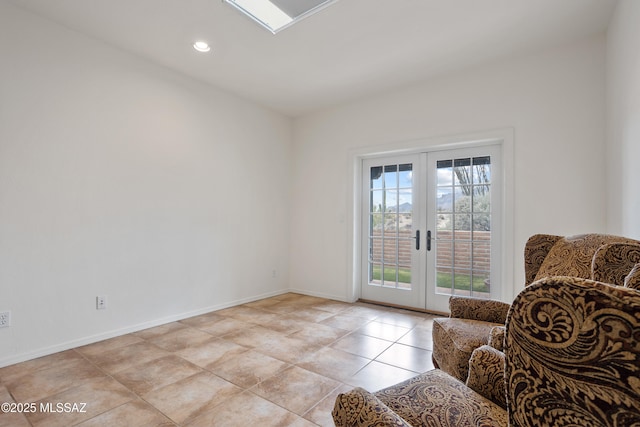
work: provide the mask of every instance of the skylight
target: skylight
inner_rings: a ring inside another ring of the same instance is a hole
[[[270,31],[274,34],[329,5],[338,0],[223,0],[230,4]]]

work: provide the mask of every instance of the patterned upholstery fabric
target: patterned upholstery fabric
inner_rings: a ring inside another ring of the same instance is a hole
[[[338,396],[332,413],[337,427],[368,426],[511,426],[517,427],[566,426],[594,427],[599,426],[640,426],[640,291],[579,278],[558,276],[540,280],[525,288],[515,299],[507,319],[504,354],[488,346],[477,348],[472,355],[469,377],[466,385],[441,370],[433,370],[372,394],[358,388]],[[491,388],[491,384],[499,384],[502,371],[502,394],[499,387]]]
[[[362,426],[372,427],[385,426],[412,427],[407,422],[385,405],[373,394],[361,388],[356,388],[348,393],[340,394],[337,398],[332,415],[336,426],[347,426],[351,427]]]
[[[640,290],[640,263],[637,263],[631,271],[625,278],[624,286],[630,288]]]
[[[497,323],[504,324],[506,320],[507,314],[511,305],[500,301],[475,299],[467,297],[452,296],[449,300],[450,317],[477,320],[493,323]]]
[[[525,245],[524,254],[525,286],[527,286],[534,281],[542,264],[553,246],[564,237],[560,236],[541,234],[536,234],[529,238]]]
[[[490,332],[489,340],[488,341],[488,345],[499,351],[504,351],[504,340],[506,329],[504,325],[500,325],[502,326],[497,326],[492,328]]]
[[[589,279],[592,278],[592,265],[596,252],[604,245],[614,243],[640,244],[640,242],[622,237],[599,234],[586,234],[562,238],[555,243],[544,260],[536,275],[536,280],[559,275],[577,277]],[[601,268],[608,269],[610,263],[617,264],[615,251],[611,251],[612,259],[602,257],[599,263]],[[624,275],[621,280],[615,283],[622,286]],[[627,274],[630,269],[633,264],[630,265]],[[608,276],[605,272],[604,276]]]
[[[640,292],[583,279],[564,277],[554,277],[542,280],[527,288],[515,299],[507,323],[506,343],[507,353],[505,373],[510,424],[516,426],[640,426]]]
[[[490,346],[486,345],[478,348],[474,351],[469,362],[470,367],[466,385],[478,393],[504,408],[507,408],[504,378],[504,372],[505,354]]]
[[[593,258],[591,279],[620,286],[624,286],[625,278],[633,268],[635,264],[640,263],[640,244],[628,243],[613,243],[602,245],[596,252]]]
[[[434,319],[432,334],[434,344],[432,355],[435,363],[438,367],[461,381],[466,381],[469,368],[469,360],[474,350],[480,346],[488,344],[489,338],[492,328],[503,325],[498,323],[492,323],[468,319],[448,318]]]
[[[640,242],[623,237],[601,234],[587,234],[567,237],[538,234],[530,237],[524,249],[526,285],[544,277],[559,276],[572,276],[590,279],[597,279],[622,286],[627,275],[635,263],[640,262]],[[489,336],[495,323],[504,324],[509,304],[491,300],[478,300],[452,296],[450,300],[450,317],[434,319],[433,336],[433,354],[434,364],[462,381],[466,380],[469,359],[474,349],[489,342]],[[490,342],[498,349],[503,349],[497,339]]]
[[[507,426],[507,414],[505,410],[493,402],[478,394],[461,382],[439,370],[433,370],[372,394],[358,388],[338,396],[332,413],[336,426],[342,427],[365,426],[437,426],[446,427]],[[398,415],[405,424],[388,416],[387,408]],[[363,408],[368,404],[372,407]],[[382,421],[383,418],[391,421]]]

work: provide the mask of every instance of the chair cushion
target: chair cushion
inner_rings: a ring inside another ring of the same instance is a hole
[[[439,368],[461,381],[466,381],[468,370],[468,365],[472,352],[477,348],[488,343],[488,339],[492,328],[496,326],[504,326],[501,324],[468,319],[452,318],[435,318],[433,325],[433,342],[438,344],[433,346],[433,357]]]
[[[592,275],[591,279],[602,282],[620,286],[624,286],[625,279],[636,263],[640,263],[640,244],[620,243],[610,243],[601,246],[596,252],[593,258],[592,265]]]
[[[504,409],[474,391],[463,383],[452,377],[439,369],[435,369],[374,393],[377,398],[412,426],[449,426],[453,427],[476,426],[507,426],[507,415]]]
[[[624,286],[628,288],[636,289],[640,290],[640,262],[633,267],[633,268],[629,274],[625,277]]]
[[[558,240],[553,246],[546,257],[537,273],[535,280],[555,276],[569,276],[590,279],[591,275],[592,260],[597,250],[603,245],[609,243],[638,243],[636,241],[622,237],[599,234],[586,234],[567,237]]]

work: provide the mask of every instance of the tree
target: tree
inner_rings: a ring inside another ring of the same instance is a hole
[[[475,164],[472,166],[467,165],[454,167],[454,172],[460,184],[462,192],[467,196],[471,196],[473,192],[477,195],[484,195],[489,193],[489,186],[490,164],[480,163],[482,164]],[[473,177],[472,175],[475,170],[476,182],[473,182]]]

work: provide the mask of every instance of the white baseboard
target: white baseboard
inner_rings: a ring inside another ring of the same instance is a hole
[[[102,333],[81,338],[23,353],[0,359],[0,368],[60,352],[112,338],[173,322],[200,315],[243,304],[291,292],[302,293],[298,291],[285,289],[251,297],[236,300],[188,312],[182,313],[153,320]]]
[[[289,292],[310,296],[322,298],[343,302],[350,303],[354,303],[356,300],[350,301],[346,297],[342,296],[337,296],[335,295],[316,292],[301,289],[293,288],[289,288]]]

